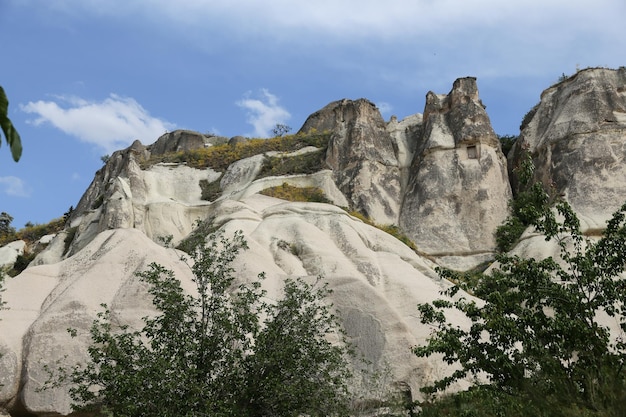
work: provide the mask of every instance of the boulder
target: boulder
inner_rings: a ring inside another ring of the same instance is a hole
[[[244,143],[248,141],[248,139],[243,136],[233,136],[235,137],[231,137],[228,141],[228,144],[233,146],[239,143]]]
[[[506,160],[501,150],[499,141],[491,126],[489,118],[479,97],[475,78],[469,77],[456,80],[449,95],[427,94],[422,126],[412,163],[400,215],[400,227],[416,244],[420,251],[439,258],[443,264],[458,269],[466,269],[489,258],[495,248],[494,231],[506,218],[511,195],[506,166]],[[451,261],[447,265],[446,257]]]
[[[170,152],[176,152],[187,151],[195,149],[200,149],[210,145],[210,141],[208,137],[198,132],[187,130],[174,130],[176,131],[166,133],[158,138],[156,142],[148,147],[148,149],[152,155],[161,155]]]
[[[584,230],[593,233],[602,230],[605,223],[626,199],[626,66],[616,70],[600,68],[593,68],[582,70],[542,92],[540,103],[528,113],[523,122],[520,136],[510,154],[510,170],[516,167],[527,151],[531,154],[535,167],[535,180],[541,181],[554,196],[565,199],[579,216]]]

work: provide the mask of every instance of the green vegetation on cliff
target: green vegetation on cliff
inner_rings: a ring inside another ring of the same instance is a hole
[[[251,139],[242,143],[215,145],[205,148],[182,152],[167,153],[163,155],[156,155],[143,163],[141,167],[146,168],[157,163],[185,163],[189,166],[200,169],[209,167],[217,171],[224,171],[234,162],[252,156],[272,151],[283,152],[292,152],[310,146],[325,149],[331,136],[329,132],[318,132],[313,130],[305,134],[301,133],[277,137],[269,139]]]
[[[106,305],[91,328],[90,361],[70,369],[48,369],[52,376],[46,386],[59,387],[69,382],[74,409],[84,412],[94,411],[117,416],[248,416],[252,417],[309,415],[313,416],[346,415],[348,404],[348,383],[352,377],[347,363],[350,353],[346,343],[332,344],[327,336],[343,339],[337,319],[325,301],[330,291],[320,280],[286,279],[282,298],[270,303],[261,288],[262,276],[248,284],[235,285],[232,264],[239,252],[248,246],[239,231],[230,240],[219,234],[211,235],[207,243],[196,246],[190,251],[191,265],[197,292],[187,295],[172,272],[155,263],[138,275],[148,286],[158,315],[143,318],[143,328],[136,330],[121,326]]]

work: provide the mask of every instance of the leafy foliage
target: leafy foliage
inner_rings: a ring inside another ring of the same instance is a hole
[[[222,192],[220,184],[222,176],[220,176],[217,180],[210,182],[205,179],[199,180],[199,185],[201,189],[201,199],[207,201],[213,201],[219,197]]]
[[[363,214],[355,210],[351,210],[346,208],[342,208],[350,215],[357,218],[365,223],[369,225],[377,228],[393,236],[410,248],[415,251],[417,251],[417,247],[413,241],[411,241],[409,237],[405,235],[397,225],[390,224],[388,225],[381,225],[376,223],[371,219]]]
[[[272,129],[272,133],[274,137],[280,137],[285,135],[289,133],[292,129],[290,126],[283,124],[276,124],[274,128]]]
[[[501,265],[490,274],[482,276],[473,289],[473,294],[485,302],[478,302],[459,295],[459,285],[443,292],[453,298],[419,305],[422,322],[436,327],[426,345],[415,347],[414,352],[423,358],[440,353],[447,364],[457,364],[457,369],[424,390],[430,393],[441,391],[460,379],[471,377],[488,382],[473,394],[481,396],[489,392],[490,398],[508,402],[511,409],[522,406],[529,415],[559,415],[618,416],[626,405],[626,344],[622,337],[616,338],[607,326],[600,323],[597,317],[608,316],[626,332],[626,281],[619,276],[625,269],[626,238],[625,203],[608,223],[603,237],[595,242],[585,239],[580,231],[579,221],[567,203],[560,203],[556,205],[559,221],[554,211],[546,211],[531,223],[560,247],[560,262],[550,258],[539,260],[503,255],[496,257]],[[472,322],[468,330],[447,322],[445,312],[450,309],[461,311]],[[440,270],[441,277],[459,280],[457,273]],[[516,414],[452,414],[445,415],[520,415]]]
[[[495,235],[498,249],[503,252],[510,250],[514,245],[527,227],[536,223],[540,218],[548,213],[550,209],[550,205],[553,199],[544,190],[542,184],[537,182],[530,185],[533,178],[534,166],[531,157],[527,154],[516,171],[518,175],[519,187],[519,191],[515,197],[510,203],[510,207],[511,213],[502,225],[497,228]]]
[[[539,107],[539,103],[538,103],[529,110],[524,116],[521,122],[520,127],[520,131],[524,130],[526,127],[530,122],[535,115]]]
[[[500,142],[502,151],[505,156],[508,155],[509,151],[510,151],[517,140],[519,136],[511,135],[498,135],[498,138]]]
[[[13,222],[13,217],[9,214],[3,211],[0,215],[0,238],[4,238],[8,236],[13,236],[15,233],[15,228],[11,226],[12,220]]]
[[[65,220],[64,218],[58,218],[50,221],[50,222],[43,224],[35,224],[29,223],[23,228],[17,231],[12,227],[9,226],[7,229],[10,233],[4,234],[0,232],[0,246],[15,240],[23,240],[29,243],[33,243],[37,241],[43,236],[56,233],[62,230],[64,226]],[[4,226],[1,226],[3,217],[6,213],[2,213],[0,216],[0,229]],[[12,222],[12,217],[8,215],[11,220]],[[9,219],[5,217],[4,220]]]
[[[217,145],[205,148],[181,152],[168,153],[161,155],[156,155],[141,165],[144,169],[159,162],[180,163],[185,163],[189,166],[200,169],[209,167],[218,171],[224,171],[230,164],[241,159],[271,151],[288,152],[295,151],[307,146],[314,146],[320,148],[325,148],[330,140],[330,132],[318,132],[313,130],[305,134],[301,133],[267,139],[252,139],[242,143]]]
[[[302,279],[285,281],[284,297],[271,311],[265,326],[256,339],[255,354],[248,357],[246,364],[246,384],[249,415],[258,417],[271,416],[290,416],[296,413],[319,416],[325,416],[332,412],[343,414],[347,413],[348,395],[347,382],[352,377],[347,367],[342,365],[348,352],[344,349],[332,344],[319,336],[337,333],[337,319],[331,312],[328,306],[318,303],[331,292],[326,285],[320,286],[319,278],[315,284],[307,284]]]
[[[18,162],[21,157],[22,149],[21,139],[17,131],[8,116],[8,108],[9,102],[5,92],[2,86],[0,86],[0,126],[5,136],[5,139],[10,148],[12,156],[15,162]]]
[[[304,153],[299,155],[289,156],[276,156],[266,157],[257,178],[261,178],[269,176],[277,176],[295,174],[311,174],[319,171],[323,169],[323,160],[326,150],[325,148],[318,151]]]
[[[326,335],[338,333],[338,321],[324,301],[330,290],[318,283],[308,284],[301,279],[285,281],[284,298],[274,304],[266,303],[259,281],[233,288],[234,282],[232,263],[239,252],[248,246],[239,231],[230,240],[219,233],[212,236],[208,244],[195,247],[190,254],[197,294],[186,295],[172,272],[154,263],[138,276],[148,284],[158,315],[144,318],[144,327],[134,332],[124,325],[119,330],[109,309],[99,314],[91,329],[92,344],[89,348],[90,361],[88,365],[59,370],[47,386],[57,386],[68,381],[73,384],[70,392],[75,408],[87,411],[99,410],[117,416],[291,416],[299,415],[324,416],[343,412],[347,403],[347,382],[350,376],[346,361],[347,347],[328,342]]]
[[[317,187],[300,187],[292,186],[287,183],[284,183],[280,186],[267,188],[261,191],[260,194],[295,202],[311,202],[330,203],[323,191]]]

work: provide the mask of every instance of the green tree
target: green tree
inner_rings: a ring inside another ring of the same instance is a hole
[[[542,184],[538,182],[533,182],[533,177],[535,168],[530,154],[526,154],[526,157],[522,159],[520,165],[515,170],[517,175],[518,187],[517,195],[509,202],[510,213],[505,222],[496,229],[495,235],[497,247],[501,251],[509,251],[515,245],[522,234],[529,226],[533,225],[549,211],[550,205],[553,200],[550,195],[545,192]]]
[[[626,281],[619,276],[625,270],[626,236],[626,203],[612,216],[601,239],[594,241],[583,236],[576,214],[566,202],[556,204],[556,211],[545,209],[531,224],[560,247],[560,259],[528,259],[501,254],[496,258],[500,265],[489,274],[484,274],[470,290],[482,303],[460,295],[462,284],[444,291],[451,298],[419,305],[422,322],[435,328],[426,344],[413,349],[420,358],[440,354],[445,362],[456,366],[455,370],[423,390],[430,393],[444,390],[457,380],[473,377],[484,384],[460,395],[465,399],[472,398],[482,407],[487,399],[493,406],[489,411],[448,413],[443,415],[474,415],[619,416],[626,407],[626,344],[623,336],[616,337],[608,326],[600,323],[599,317],[609,317],[619,328],[619,333],[626,331]],[[447,322],[446,313],[449,309],[461,311],[471,321],[468,329]],[[440,269],[440,276],[463,283],[462,274]],[[447,399],[446,407],[455,402]]]
[[[291,127],[285,124],[279,124],[281,123],[277,124],[276,124],[274,128],[272,129],[272,133],[274,137],[280,137],[285,135],[289,133],[292,129]]]
[[[239,251],[248,247],[240,232],[228,240],[222,234],[212,235],[208,244],[197,246],[190,251],[191,266],[197,291],[194,295],[185,294],[172,272],[156,264],[151,264],[148,270],[137,274],[148,284],[158,315],[145,318],[142,330],[132,331],[127,327],[115,328],[110,311],[105,307],[91,327],[92,344],[89,348],[90,361],[85,365],[56,371],[48,385],[56,386],[71,382],[70,395],[77,410],[100,410],[116,416],[258,416],[261,409],[264,416],[331,415],[345,409],[347,382],[349,376],[346,345],[335,345],[326,340],[326,335],[337,332],[337,321],[323,301],[329,290],[322,286],[311,286],[300,280],[286,281],[284,298],[274,304],[264,303],[259,281],[233,288],[233,269],[231,265]]]
[[[268,311],[269,318],[256,340],[254,354],[246,357],[246,395],[248,415],[256,417],[308,415],[313,416],[325,416],[333,413],[347,413],[348,396],[347,383],[351,379],[351,374],[345,364],[348,351],[341,347],[330,343],[320,336],[338,332],[337,320],[328,307],[319,302],[328,296],[329,291],[326,285],[321,286],[320,279],[314,284],[307,284],[302,279],[285,281],[284,298]]]
[[[9,214],[5,212],[0,212],[0,238],[8,236],[15,234],[15,228],[11,226],[12,220],[13,222],[13,217]]]
[[[19,161],[22,151],[21,139],[8,116],[8,108],[9,102],[4,89],[0,85],[0,126],[5,136],[5,139],[10,148],[13,158],[15,162]]]
[[[505,156],[507,156],[510,151],[517,140],[519,136],[511,135],[507,135],[497,135],[498,138],[500,142],[502,151]]]

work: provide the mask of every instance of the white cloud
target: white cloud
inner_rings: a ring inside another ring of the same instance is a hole
[[[210,27],[207,22],[222,24],[229,27],[230,31],[277,34],[292,29],[295,33],[312,32],[340,41],[336,36],[400,38],[416,34],[427,35],[431,41],[448,39],[450,34],[467,27],[483,28],[504,23],[509,32],[524,28],[524,24],[534,23],[553,27],[551,32],[558,33],[563,26],[592,27],[597,31],[607,31],[606,25],[597,26],[598,22],[620,22],[626,9],[623,0],[595,0],[592,4],[588,1],[554,0],[527,0],[523,2],[495,0],[388,0],[384,2],[377,0],[274,0],[267,2],[252,0],[137,0],[130,2],[126,0],[58,0],[48,7],[76,16],[82,12],[96,15],[127,16],[137,13],[154,16],[162,19],[182,21]],[[537,33],[543,40],[548,41],[542,34]],[[243,24],[234,25],[235,21]]]
[[[386,102],[377,102],[376,105],[382,115],[387,115],[392,113],[393,108],[391,104]]]
[[[243,100],[239,100],[236,104],[247,111],[247,122],[254,127],[254,136],[263,137],[268,137],[271,130],[278,124],[284,124],[291,116],[289,112],[278,104],[278,98],[266,89],[261,89],[260,94],[260,98],[251,98],[249,92]]]
[[[30,197],[30,191],[27,186],[25,182],[21,179],[17,177],[13,176],[5,176],[0,178],[0,185],[3,189],[4,193],[11,196],[22,197]]]
[[[126,147],[137,139],[145,143],[151,143],[166,131],[172,129],[175,125],[153,117],[134,99],[111,94],[110,97],[101,102],[88,101],[77,97],[57,97],[57,101],[42,101],[30,102],[20,107],[24,112],[38,115],[37,119],[30,121],[36,125],[48,123],[68,134],[76,137],[82,141],[96,145],[108,153]]]

